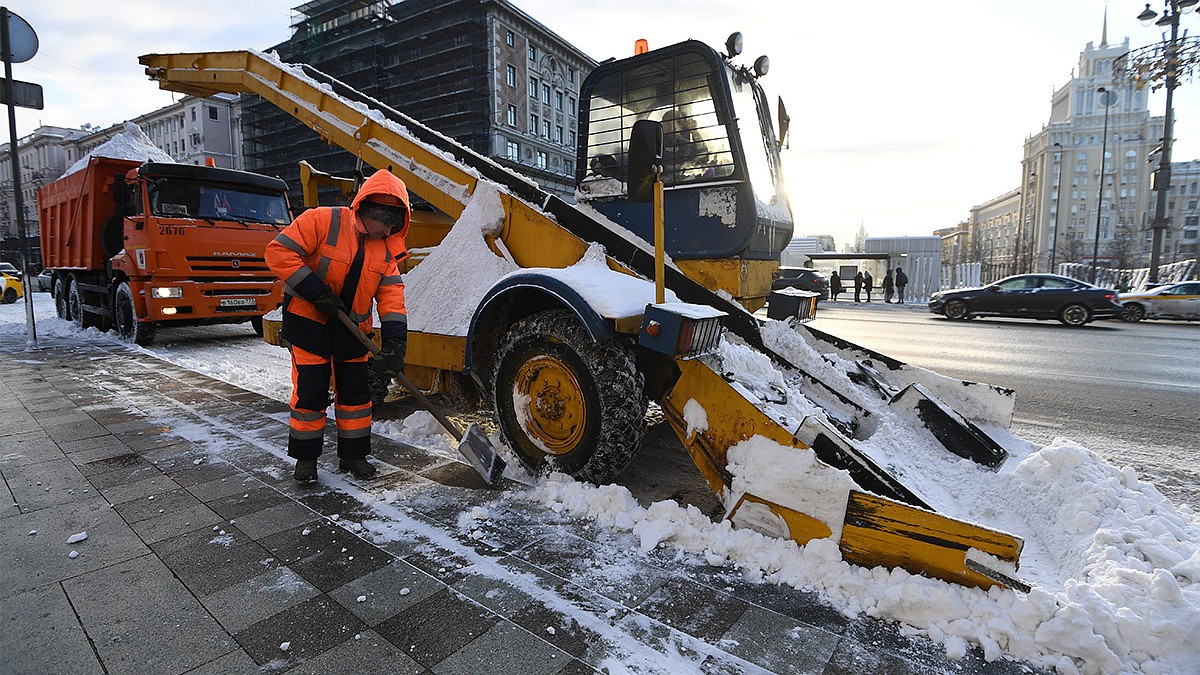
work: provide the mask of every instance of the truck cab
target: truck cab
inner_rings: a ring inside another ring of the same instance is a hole
[[[649,242],[653,242],[651,203],[629,199],[628,150],[633,123],[644,119],[662,123],[664,140],[663,173],[666,252],[688,276],[725,290],[752,310],[763,304],[780,253],[791,239],[793,223],[783,178],[780,155],[766,97],[758,80],[766,72],[766,57],[759,58],[753,70],[731,62],[740,50],[740,35],[733,34],[724,55],[694,39],[598,66],[582,84],[576,173],[578,198]],[[780,104],[781,134],[786,132],[787,118]]]

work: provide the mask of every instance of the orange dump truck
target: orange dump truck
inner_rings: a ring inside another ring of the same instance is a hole
[[[42,253],[45,266],[52,271],[57,314],[81,327],[115,328],[122,338],[143,345],[152,343],[158,326],[250,322],[261,335],[261,315],[275,308],[282,299],[283,285],[267,268],[263,256],[266,245],[290,221],[284,181],[251,173],[214,167],[93,157],[85,167],[38,189]]]

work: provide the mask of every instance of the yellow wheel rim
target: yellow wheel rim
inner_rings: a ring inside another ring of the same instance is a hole
[[[586,404],[583,390],[573,372],[564,361],[552,356],[539,355],[522,364],[516,375],[514,402],[518,419],[538,450],[554,455],[565,454],[577,448],[584,435],[586,427]]]

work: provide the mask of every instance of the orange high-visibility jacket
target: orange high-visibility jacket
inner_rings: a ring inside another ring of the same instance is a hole
[[[285,282],[285,292],[293,297],[287,305],[287,311],[320,323],[326,323],[326,317],[308,301],[319,297],[327,285],[335,296],[340,296],[353,260],[360,245],[365,247],[361,274],[351,307],[347,313],[366,332],[371,330],[371,301],[376,301],[384,338],[403,336],[406,326],[406,313],[403,282],[396,263],[408,256],[405,240],[411,221],[410,213],[399,231],[381,240],[367,240],[365,229],[357,218],[358,206],[372,195],[386,194],[398,197],[408,209],[410,204],[406,187],[401,179],[382,169],[367,179],[349,207],[320,207],[307,210],[299,216],[267,246],[265,256],[268,267]]]

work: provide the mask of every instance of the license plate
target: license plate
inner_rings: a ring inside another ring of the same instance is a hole
[[[224,298],[219,301],[219,307],[254,307],[257,301],[253,298]]]

